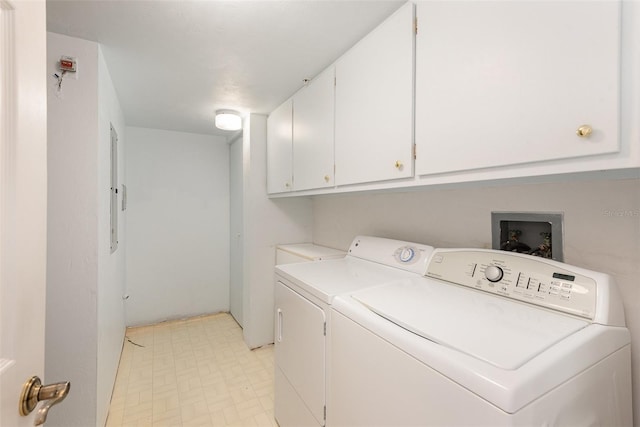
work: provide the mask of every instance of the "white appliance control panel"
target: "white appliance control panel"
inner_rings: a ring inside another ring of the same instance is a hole
[[[596,314],[597,292],[597,283],[593,278],[583,274],[586,270],[557,262],[531,256],[493,250],[435,250],[428,266],[426,276],[500,295],[506,297],[575,315],[593,320]]]
[[[348,255],[359,258],[423,275],[425,271],[430,256],[434,248],[428,245],[390,239],[368,236],[356,236],[353,241],[348,251]]]

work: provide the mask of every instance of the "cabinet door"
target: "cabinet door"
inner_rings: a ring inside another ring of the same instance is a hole
[[[276,309],[275,318],[275,347],[274,356],[277,367],[285,375],[277,377],[277,381],[286,380],[300,397],[319,425],[324,425],[325,389],[325,313],[321,308],[280,282],[276,282],[275,289],[275,305]],[[276,408],[284,408],[296,402],[281,402],[282,396],[275,395]],[[287,389],[276,383],[276,390]]]
[[[413,127],[414,25],[414,5],[408,2],[336,62],[335,123],[336,185],[342,185],[404,178],[413,176]]]
[[[273,111],[269,116],[267,120],[267,192],[270,194],[291,191],[292,185],[292,99],[289,99]]]
[[[424,1],[417,4],[418,31],[416,41],[416,174],[421,175],[617,152],[619,148],[620,22],[620,1]],[[579,136],[577,131],[584,124],[592,129],[591,136]]]
[[[304,190],[334,186],[334,68],[330,67],[314,79],[310,83],[295,94],[293,100],[294,105],[293,124],[293,173],[295,190]]]

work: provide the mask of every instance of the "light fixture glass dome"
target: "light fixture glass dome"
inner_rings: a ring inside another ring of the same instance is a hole
[[[229,110],[217,110],[215,118],[215,125],[218,129],[225,130],[234,131],[242,129],[242,119],[240,115],[237,111]]]

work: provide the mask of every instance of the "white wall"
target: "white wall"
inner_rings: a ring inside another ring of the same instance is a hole
[[[229,310],[229,146],[222,137],[131,127],[126,128],[126,159],[128,202],[127,215],[126,278],[128,299],[126,303],[127,325],[143,325],[171,319]]]
[[[73,426],[104,425],[124,333],[124,320],[121,296],[124,280],[124,261],[123,250],[110,255],[109,244],[110,215],[109,210],[109,122],[113,123],[123,134],[124,121],[109,75],[96,43],[51,33],[48,33],[48,243],[46,337],[45,342],[45,382],[71,381],[72,389],[63,406],[53,408],[46,425]],[[79,66],[77,78],[65,77],[59,93],[53,73],[58,72],[56,64],[62,55],[77,56]],[[120,229],[121,242],[124,237],[124,229]]]
[[[244,232],[243,239],[243,330],[244,340],[251,349],[273,342],[274,300],[274,284],[275,246],[280,243],[311,242],[312,220],[312,205],[310,199],[301,197],[286,199],[268,199],[266,192],[266,116],[252,114],[245,119],[243,134],[243,199],[242,203]]]
[[[96,390],[97,322],[98,242],[98,150],[98,46],[94,43],[55,34],[48,33],[48,234],[47,299],[45,353],[45,383],[70,380],[73,388],[66,400],[64,411],[52,410],[48,418],[48,425],[95,425],[97,402]],[[82,66],[78,80],[64,79],[60,96],[56,96],[55,79],[51,75],[57,71],[55,63],[62,55],[72,55],[77,57]]]
[[[564,255],[566,263],[608,273],[615,277],[624,299],[626,318],[632,337],[634,404],[636,425],[640,416],[640,287],[637,282],[640,275],[640,181],[635,179],[625,180],[605,180],[582,182],[564,182],[530,185],[504,185],[489,187],[436,189],[403,193],[369,194],[316,197],[313,204],[315,243],[346,250],[352,238],[357,234],[374,235],[424,243],[439,247],[491,247],[491,211],[564,212]]]
[[[97,330],[98,334],[97,361],[97,426],[105,425],[121,352],[125,330],[125,318],[123,296],[125,292],[125,273],[126,229],[125,212],[118,208],[118,232],[119,248],[112,254],[110,248],[110,186],[111,160],[110,125],[113,125],[118,136],[118,207],[122,204],[122,183],[126,182],[124,155],[126,146],[124,117],[102,53],[99,47],[98,52],[98,88],[99,104],[98,111],[99,129],[98,166],[99,170],[98,197],[98,220],[100,225],[98,231],[98,257]]]

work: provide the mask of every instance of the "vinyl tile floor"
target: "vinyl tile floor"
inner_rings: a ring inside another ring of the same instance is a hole
[[[273,345],[267,346],[250,351],[242,339],[242,330],[228,313],[220,313],[214,315],[161,323],[156,325],[127,329],[106,427],[127,426],[177,427],[182,426],[277,426],[273,412]]]

